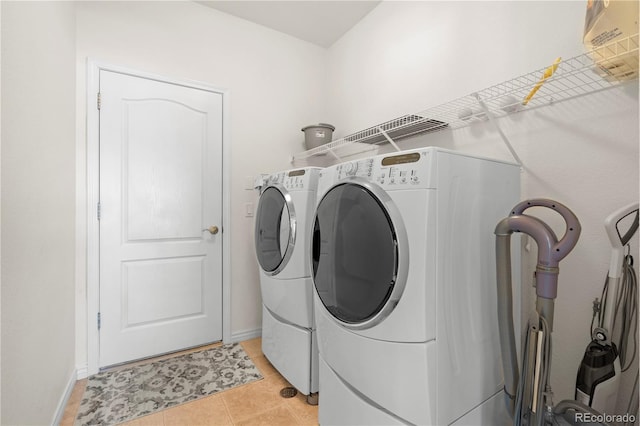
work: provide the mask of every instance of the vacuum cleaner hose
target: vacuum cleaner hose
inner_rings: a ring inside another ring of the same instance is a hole
[[[519,375],[513,319],[511,275],[510,234],[506,235],[498,235],[496,238],[496,253],[497,259],[503,260],[497,263],[498,322],[501,350],[503,361],[504,389],[507,397],[506,403],[508,411],[512,418],[514,414],[516,393]]]

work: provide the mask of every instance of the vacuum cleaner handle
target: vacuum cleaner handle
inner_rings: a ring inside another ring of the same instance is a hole
[[[512,210],[511,215],[521,215],[527,209],[531,207],[544,207],[549,208],[559,213],[565,222],[566,228],[565,233],[561,239],[553,246],[551,253],[551,257],[548,261],[550,266],[557,266],[558,262],[568,255],[569,252],[574,248],[578,241],[581,230],[581,226],[578,219],[572,211],[562,204],[556,201],[547,199],[530,199],[517,204]]]
[[[608,277],[618,279],[622,273],[622,268],[624,257],[624,248],[629,242],[638,229],[638,215],[639,205],[636,201],[614,212],[605,219],[605,229],[611,243],[612,249]],[[618,227],[621,221],[635,212],[635,218],[629,229],[622,235]]]
[[[610,241],[612,248],[610,258],[609,268],[607,276],[607,294],[611,296],[604,299],[601,311],[602,316],[599,322],[599,326],[593,331],[593,338],[598,341],[605,344],[610,344],[614,325],[614,314],[616,310],[615,304],[618,296],[618,291],[623,275],[623,267],[625,256],[625,247],[638,230],[638,222],[639,202],[634,202],[617,210],[608,216],[604,222],[605,229]],[[626,218],[635,213],[635,218],[626,232],[621,233],[619,227],[620,223]]]
[[[605,219],[605,229],[609,238],[613,248],[625,247],[638,229],[639,221],[638,217],[639,207],[639,202],[634,202],[614,212]],[[624,235],[621,235],[617,225],[625,218],[635,212],[635,220],[631,226]]]

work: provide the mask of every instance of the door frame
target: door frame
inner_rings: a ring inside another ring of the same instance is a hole
[[[100,306],[99,288],[100,280],[100,272],[99,268],[100,252],[99,222],[97,218],[97,209],[100,185],[99,176],[99,115],[97,107],[97,94],[99,90],[99,75],[101,70],[116,72],[142,78],[214,92],[222,95],[222,204],[222,294],[222,335],[224,343],[229,343],[231,338],[230,291],[230,247],[231,235],[230,216],[230,95],[228,90],[215,87],[200,82],[175,79],[98,61],[90,58],[87,61],[87,93],[86,97],[87,145],[86,171],[87,189],[87,312],[86,320],[87,328],[87,374],[91,375],[99,372],[99,332],[97,326],[97,319]]]

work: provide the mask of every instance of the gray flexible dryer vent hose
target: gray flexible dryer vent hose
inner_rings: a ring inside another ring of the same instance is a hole
[[[499,334],[502,354],[505,391],[509,399],[507,405],[509,412],[513,418],[519,377],[515,337],[513,322],[510,239],[513,232],[521,232],[531,236],[536,242],[538,249],[538,259],[536,269],[536,292],[538,297],[537,308],[540,315],[544,316],[551,328],[553,317],[553,300],[557,295],[558,264],[575,246],[580,235],[581,227],[575,215],[564,205],[548,199],[534,199],[521,202],[515,206],[509,216],[501,220],[495,228],[496,242],[496,260]],[[523,214],[526,209],[537,206],[550,208],[558,212],[565,219],[566,229],[564,236],[558,241],[552,229],[538,218]]]

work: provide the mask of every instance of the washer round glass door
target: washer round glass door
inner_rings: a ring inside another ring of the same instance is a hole
[[[408,267],[406,234],[399,212],[387,194],[378,187],[369,182],[354,178],[330,189],[318,204],[313,236],[313,266],[314,282],[318,296],[326,308],[337,320],[348,328],[363,329],[371,327],[386,318],[396,305],[404,288]]]
[[[255,235],[255,242],[257,258],[262,270],[269,275],[274,275],[283,270],[292,254],[296,235],[296,225],[295,212],[291,198],[284,188],[274,185],[266,188],[260,197],[256,214]]]

